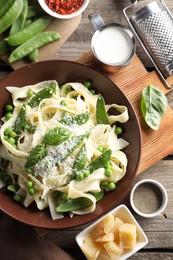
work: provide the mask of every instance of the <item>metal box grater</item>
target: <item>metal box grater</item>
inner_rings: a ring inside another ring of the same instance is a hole
[[[159,0],[160,1],[155,1],[148,4],[140,9],[129,19],[127,15],[126,11],[138,3],[138,1],[136,1],[132,4],[124,9],[124,14],[129,24],[142,46],[145,51],[154,65],[161,77],[164,82],[169,89],[173,87],[168,84],[166,80],[169,76],[173,75],[173,17],[169,10],[163,1]]]

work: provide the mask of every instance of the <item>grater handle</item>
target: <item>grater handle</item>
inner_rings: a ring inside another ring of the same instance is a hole
[[[173,88],[173,84],[172,86],[169,85],[159,68],[150,54],[146,48],[142,41],[131,22],[126,12],[129,9],[138,3],[138,0],[129,0],[133,3],[132,4],[123,9],[123,12],[126,19],[128,23],[134,34],[137,38],[145,52],[153,64],[156,69],[162,80],[166,86],[167,88],[171,89]],[[163,0],[160,0],[160,2],[162,2],[169,13],[171,14],[169,10]]]

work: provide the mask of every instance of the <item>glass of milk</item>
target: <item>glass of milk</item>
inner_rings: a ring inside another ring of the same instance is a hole
[[[92,13],[89,17],[91,24],[95,32],[92,38],[91,44],[91,48],[94,55],[98,63],[104,71],[110,73],[119,71],[121,68],[130,64],[134,56],[135,52],[135,40],[132,32],[121,25],[116,23],[112,23],[105,25],[103,20],[99,13]]]

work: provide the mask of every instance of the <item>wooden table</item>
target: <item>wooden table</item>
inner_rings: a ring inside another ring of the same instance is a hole
[[[133,185],[141,179],[150,178],[154,179],[162,183],[166,188],[168,195],[168,205],[164,212],[157,217],[150,219],[145,219],[136,215],[132,210],[132,212],[146,234],[149,240],[149,242],[147,246],[139,252],[132,256],[130,259],[138,259],[136,260],[144,259],[161,260],[159,259],[169,260],[173,259],[173,191],[172,187],[173,181],[173,155],[170,155],[165,158],[135,178]],[[88,20],[88,15],[95,11],[100,13],[106,23],[113,22],[117,22],[122,24],[128,26],[122,12],[123,8],[130,4],[130,0],[91,0],[87,10],[83,13],[81,22],[78,28],[53,58],[58,59],[66,59],[75,60],[79,58],[88,51],[90,50],[90,43],[93,32]],[[81,226],[77,228],[60,231],[52,231],[47,233],[45,237],[72,254],[76,260],[80,260],[85,259],[75,242],[75,236],[87,226]],[[143,63],[148,68],[152,68],[153,66],[138,43],[137,44],[137,54]],[[8,68],[4,63],[0,63],[0,77],[3,77],[8,72]],[[173,0],[164,0],[171,11],[173,13]],[[169,93],[168,96],[169,103],[173,108],[173,94]],[[123,201],[131,210],[129,203],[129,192]],[[143,4],[151,2],[147,0],[142,0]]]

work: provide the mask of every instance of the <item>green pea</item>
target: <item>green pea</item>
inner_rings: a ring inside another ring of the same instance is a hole
[[[67,106],[68,103],[67,100],[61,100],[60,104],[63,106]]]
[[[101,184],[101,186],[106,187],[108,186],[108,182],[106,181],[102,181]]]
[[[33,172],[31,168],[29,168],[25,167],[25,171],[30,174],[32,174],[32,172]]]
[[[17,135],[14,131],[11,131],[10,133],[10,137],[11,137],[15,138]]]
[[[11,54],[9,58],[9,62],[11,63],[15,61],[19,60],[26,56],[34,50],[43,46],[47,44],[56,40],[60,39],[60,35],[57,32],[53,31],[45,31],[47,32],[42,32],[30,39],[25,42],[17,47]]]
[[[90,93],[94,95],[95,94],[95,90],[93,88],[92,90],[91,88]]]
[[[27,96],[30,97],[34,94],[33,90],[31,89],[30,88],[27,92]]]
[[[7,121],[12,118],[12,113],[8,112],[5,116],[5,118]]]
[[[79,181],[83,180],[84,178],[84,174],[83,173],[79,173],[76,175],[76,179]]]
[[[109,162],[105,165],[105,169],[110,169],[111,171],[112,167],[112,166],[110,162]]]
[[[123,133],[123,129],[119,126],[118,125],[115,129],[116,136],[117,135],[121,135]]]
[[[7,141],[9,137],[8,135],[4,135],[4,140]]]
[[[62,195],[62,199],[65,201],[68,201],[68,194],[67,193],[63,193]]]
[[[110,190],[115,190],[116,186],[115,183],[111,182],[109,184],[108,182],[107,188]]]
[[[112,176],[112,170],[110,169],[106,169],[105,171],[105,175],[108,177]]]
[[[0,23],[0,34],[2,33],[12,25],[19,16],[22,10],[23,6],[23,0],[17,0],[13,1],[13,2],[10,7],[5,13],[2,17]]]
[[[23,199],[22,198],[19,194],[15,194],[13,197],[13,200],[17,202],[19,202]]]
[[[90,171],[89,170],[85,170],[84,173],[84,177],[88,177],[90,175]]]
[[[33,182],[31,181],[27,181],[27,186],[28,188],[32,188],[33,186]]]
[[[44,15],[25,28],[16,33],[9,36],[6,40],[11,46],[18,46],[24,43],[35,36],[39,33],[44,29],[47,27],[51,20],[51,17],[47,15]]]
[[[9,144],[14,145],[16,141],[15,140],[13,137],[11,137],[8,139],[8,143],[11,143]]]
[[[91,82],[89,81],[85,81],[84,84],[85,87],[88,88],[91,86]]]
[[[17,149],[17,145],[16,144],[12,144],[12,146],[16,149]]]
[[[30,195],[34,195],[35,193],[34,187],[33,189],[32,187],[28,189],[28,191]]]
[[[5,107],[6,112],[10,112],[13,111],[13,106],[11,104],[7,104]]]
[[[104,149],[104,147],[102,146],[98,146],[98,148],[97,149],[102,153]]]
[[[14,131],[12,129],[12,127],[7,127],[4,132],[5,135],[9,135],[10,133],[10,132]]]

